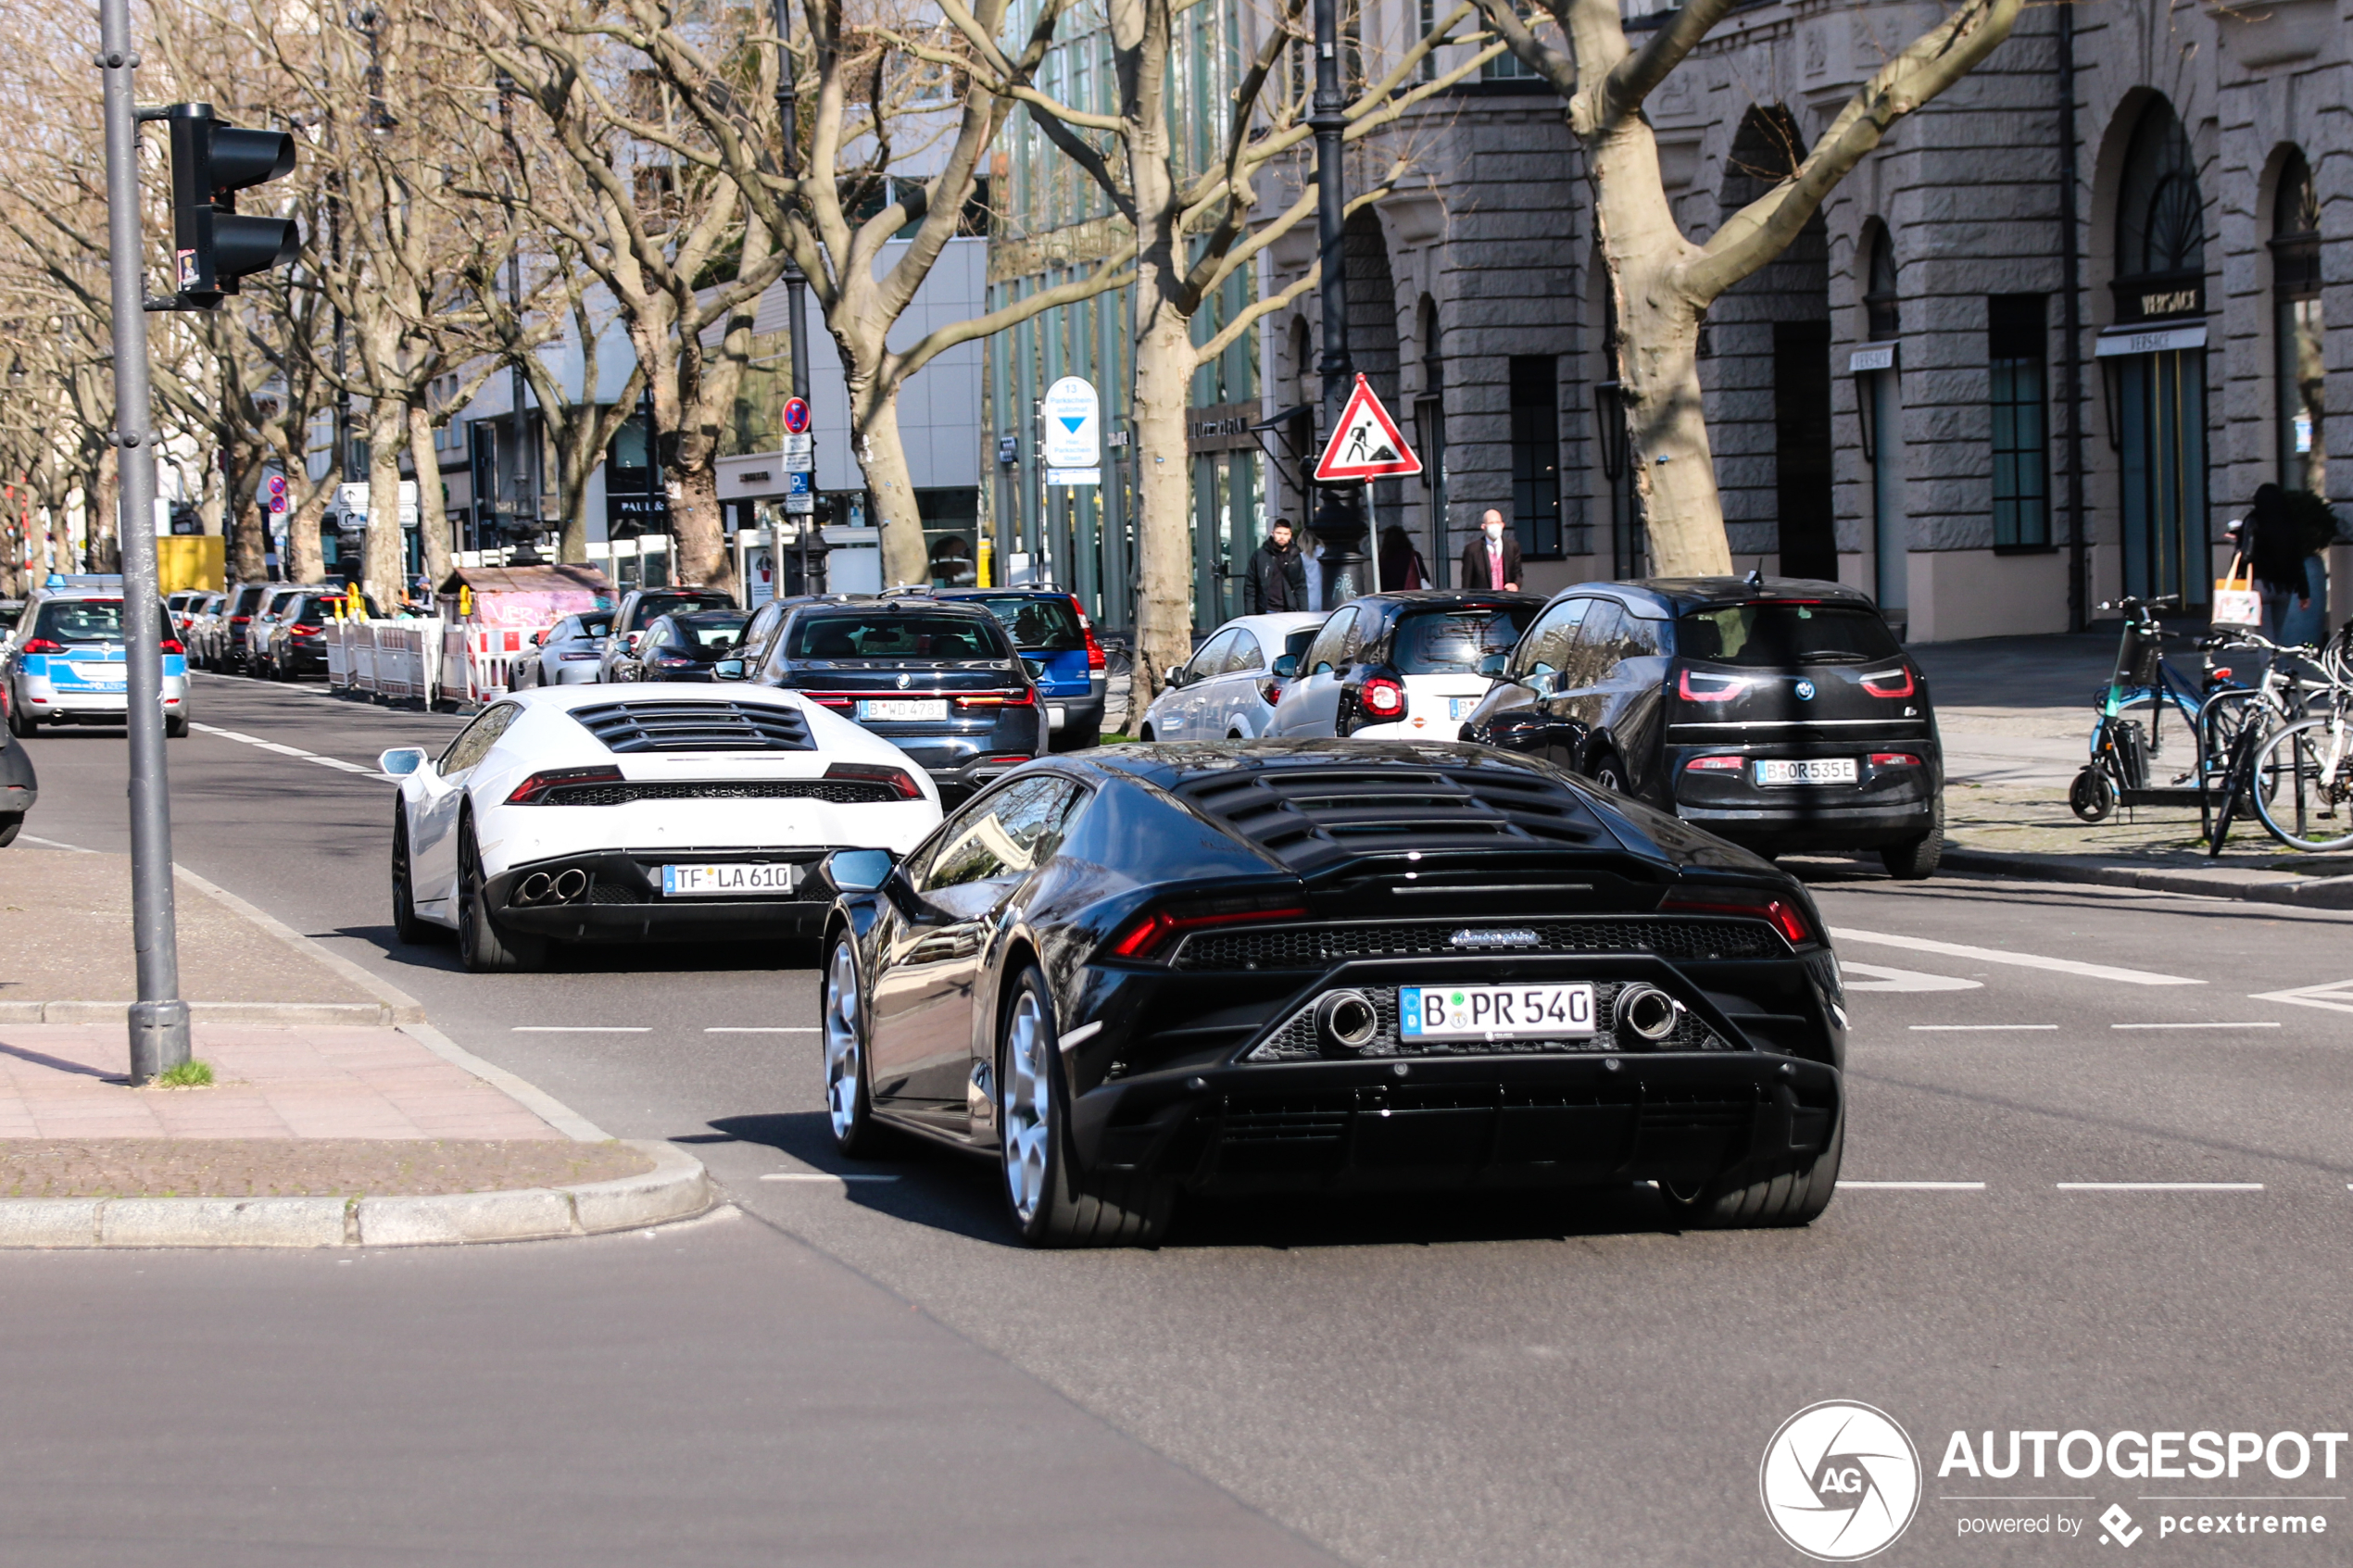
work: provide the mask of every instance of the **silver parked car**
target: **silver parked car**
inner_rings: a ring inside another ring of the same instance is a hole
[[[598,610],[568,614],[535,639],[535,652],[516,663],[512,683],[517,689],[597,683],[603,646],[611,631],[612,612]]]
[[[1166,687],[1146,711],[1136,734],[1148,741],[1251,739],[1265,734],[1276,703],[1302,655],[1326,619],[1321,613],[1297,612],[1243,616],[1220,626],[1185,664],[1169,672]]]

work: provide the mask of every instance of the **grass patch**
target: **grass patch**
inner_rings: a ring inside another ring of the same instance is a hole
[[[209,1064],[197,1059],[172,1067],[157,1075],[153,1082],[157,1086],[170,1088],[187,1088],[211,1086],[214,1082],[214,1072]]]

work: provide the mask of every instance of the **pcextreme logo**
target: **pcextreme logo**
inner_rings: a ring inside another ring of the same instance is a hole
[[[1851,1401],[1829,1400],[1807,1407],[1788,1419],[1768,1441],[1759,1470],[1760,1498],[1768,1520],[1789,1546],[1818,1561],[1843,1562],[1869,1558],[1895,1541],[1911,1523],[1920,1500],[1922,1468],[1917,1450],[1903,1427],[1877,1408]]]

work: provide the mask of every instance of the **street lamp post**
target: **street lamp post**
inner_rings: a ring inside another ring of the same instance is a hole
[[[513,502],[517,525],[515,532],[526,554],[530,554],[538,531],[540,506],[536,489],[535,466],[531,460],[529,429],[526,404],[527,378],[519,357],[510,366],[510,398],[512,409],[513,470]],[[507,267],[509,292],[519,335],[522,329],[523,300],[519,242],[510,245]],[[502,132],[510,149],[521,155],[513,135],[511,102],[516,82],[503,70],[497,76]]]
[[[112,442],[118,452],[127,658],[126,683],[133,933],[138,1000],[128,1009],[130,1080],[138,1085],[190,1060],[189,1011],[179,995],[173,872],[162,698],[160,599],[154,523],[155,472],[144,287],[133,71],[137,63],[126,0],[100,0],[105,139],[107,169],[112,334],[117,405]]]
[[[790,44],[791,25],[790,0],[773,0],[774,19],[779,42],[779,74],[775,95],[780,125],[780,169],[787,179],[799,176],[797,130],[797,74]],[[806,402],[810,395],[810,366],[805,326],[806,276],[788,248],[783,276],[786,290],[792,395]],[[814,509],[814,470],[811,473],[812,510],[801,515],[798,529],[803,593],[813,592],[812,546],[817,521]],[[781,586],[781,564],[774,566]],[[813,454],[813,422],[810,435]]]
[[[1315,83],[1309,120],[1316,142],[1323,346],[1319,360],[1327,439],[1337,430],[1353,388],[1354,372],[1348,344],[1344,242],[1345,202],[1342,138],[1347,123],[1340,56],[1338,0],[1314,0],[1313,13],[1315,56]],[[1324,602],[1328,608],[1353,598],[1368,589],[1363,546],[1366,529],[1358,487],[1322,486],[1319,490],[1313,525],[1323,552]]]

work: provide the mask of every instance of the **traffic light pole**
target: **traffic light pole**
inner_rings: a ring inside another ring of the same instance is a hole
[[[1309,122],[1315,132],[1317,161],[1320,282],[1323,347],[1318,368],[1322,378],[1326,439],[1337,430],[1353,385],[1354,372],[1348,340],[1344,243],[1345,195],[1343,138],[1348,119],[1341,76],[1337,0],[1313,0],[1313,21],[1315,53],[1315,82]],[[1312,523],[1323,553],[1324,603],[1329,608],[1369,591],[1363,545],[1367,526],[1358,499],[1369,487],[1320,487]]]
[[[154,521],[156,483],[143,274],[144,245],[140,217],[133,73],[136,62],[127,0],[100,0],[103,99],[107,172],[113,349],[117,399],[115,445],[119,465],[120,517],[128,648],[126,723],[129,746],[133,928],[138,1000],[129,1009],[130,1080],[138,1085],[190,1060],[188,1007],[179,997],[172,856],[162,696],[160,596]]]
[[[791,29],[790,0],[774,0],[774,19],[779,42],[779,75],[775,97],[779,115],[781,137],[780,168],[787,178],[799,177],[796,63],[790,45]],[[810,396],[810,362],[805,327],[806,278],[796,258],[788,254],[783,276],[786,290],[789,330],[788,344],[792,395],[806,403]],[[797,531],[803,594],[816,592],[812,574],[812,554],[816,526],[813,465],[811,475],[812,510],[802,516]],[[779,558],[771,563],[779,593],[783,584],[783,561]]]

